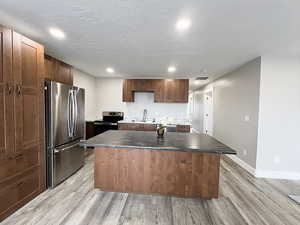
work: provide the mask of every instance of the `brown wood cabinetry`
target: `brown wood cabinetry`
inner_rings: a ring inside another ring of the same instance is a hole
[[[132,122],[134,123],[119,123],[118,125],[118,129],[121,130],[126,130],[143,131],[156,131],[156,125],[154,124],[136,123]],[[190,132],[190,125],[176,125],[176,132]]]
[[[95,180],[94,184],[96,188],[109,191],[126,192],[132,192],[148,194],[152,194],[173,195],[189,197],[214,198],[218,197],[220,159],[220,154],[169,151],[153,150],[145,149],[100,147],[95,149],[95,172],[94,176]]]
[[[8,157],[13,153],[14,147],[14,112],[13,114],[14,106],[14,86],[12,72],[12,31],[0,25],[0,160],[4,159]]]
[[[9,29],[0,26],[0,127],[0,221],[30,200],[45,189],[44,136],[44,52],[43,46]]]
[[[45,77],[46,79],[55,81],[67,84],[73,85],[73,75],[72,70],[73,70],[72,66],[65,63],[59,60],[47,55],[45,55]]]
[[[188,132],[189,134],[190,130],[190,125],[176,125],[176,132]]]
[[[119,123],[118,125],[118,129],[121,130],[127,130],[144,131],[155,131],[156,129],[156,125],[154,124],[135,123]]]
[[[45,72],[45,79],[52,80],[54,79],[54,75],[56,67],[56,61],[53,57],[46,55],[44,56]]]
[[[188,99],[189,79],[129,79],[124,81],[123,86],[123,102],[134,102],[134,92],[154,92],[154,102],[180,103],[187,103]]]
[[[124,80],[123,83],[123,102],[134,102],[134,80]]]
[[[156,83],[156,90],[154,98],[154,102],[178,103],[186,103],[188,102],[188,98],[189,80],[187,79],[167,79],[163,80],[157,80]]]
[[[86,121],[86,140],[90,138],[95,136],[95,129],[94,122],[92,121]]]
[[[134,91],[139,92],[154,92],[155,90],[155,84],[156,80],[146,79],[134,79],[133,81],[132,79],[134,90]]]

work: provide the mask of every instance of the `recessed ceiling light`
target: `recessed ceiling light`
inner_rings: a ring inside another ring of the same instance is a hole
[[[172,66],[169,66],[171,67],[168,67],[168,72],[172,73],[176,71],[176,67]]]
[[[58,39],[64,39],[65,37],[65,36],[64,32],[57,28],[50,28],[49,31],[50,34],[54,37]]]
[[[114,73],[114,69],[109,67],[105,69],[107,70],[106,71],[109,73]]]
[[[178,31],[183,31],[188,29],[191,25],[191,20],[188,18],[182,18],[178,20],[176,24],[176,27]]]

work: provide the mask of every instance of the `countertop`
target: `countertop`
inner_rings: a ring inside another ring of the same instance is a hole
[[[83,146],[92,147],[102,147],[125,148],[147,149],[152,150],[166,150],[186,152],[201,152],[219,154],[236,154],[236,151],[223,144],[210,136],[204,134],[186,133],[170,132],[166,133],[163,138],[158,138],[156,132],[150,131],[138,131],[116,130],[109,130],[90,139],[81,143]]]

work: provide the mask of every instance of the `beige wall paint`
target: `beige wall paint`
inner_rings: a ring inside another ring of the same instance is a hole
[[[213,109],[213,136],[220,141],[236,150],[238,157],[254,168],[256,167],[257,141],[258,123],[260,76],[260,58],[258,58],[225,75],[201,89],[194,92],[196,99],[195,105],[198,117],[194,116],[193,125],[202,131],[203,124],[199,121],[203,121],[203,93],[209,89],[213,89],[213,100],[214,104]],[[245,117],[249,117],[249,121],[245,121]]]
[[[262,55],[261,77],[260,106],[259,117],[259,129],[258,144],[257,167],[259,176],[278,177],[289,179],[300,179],[300,144],[299,140],[300,134],[300,57],[286,55],[284,54],[278,54],[276,55]]]
[[[123,79],[115,78],[97,78],[96,84],[96,88],[97,90],[95,94],[97,99],[96,105],[97,119],[101,119],[103,110],[104,111],[119,111],[124,112],[126,108],[126,104],[122,102],[122,87]]]
[[[96,96],[96,78],[79,70],[75,69],[73,70],[74,82],[74,86],[80,87],[85,89],[85,119],[88,121],[92,121],[96,119],[96,101],[97,103]]]

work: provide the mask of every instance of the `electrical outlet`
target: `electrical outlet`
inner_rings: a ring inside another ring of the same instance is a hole
[[[243,155],[246,156],[247,154],[247,150],[245,148],[243,151]]]

